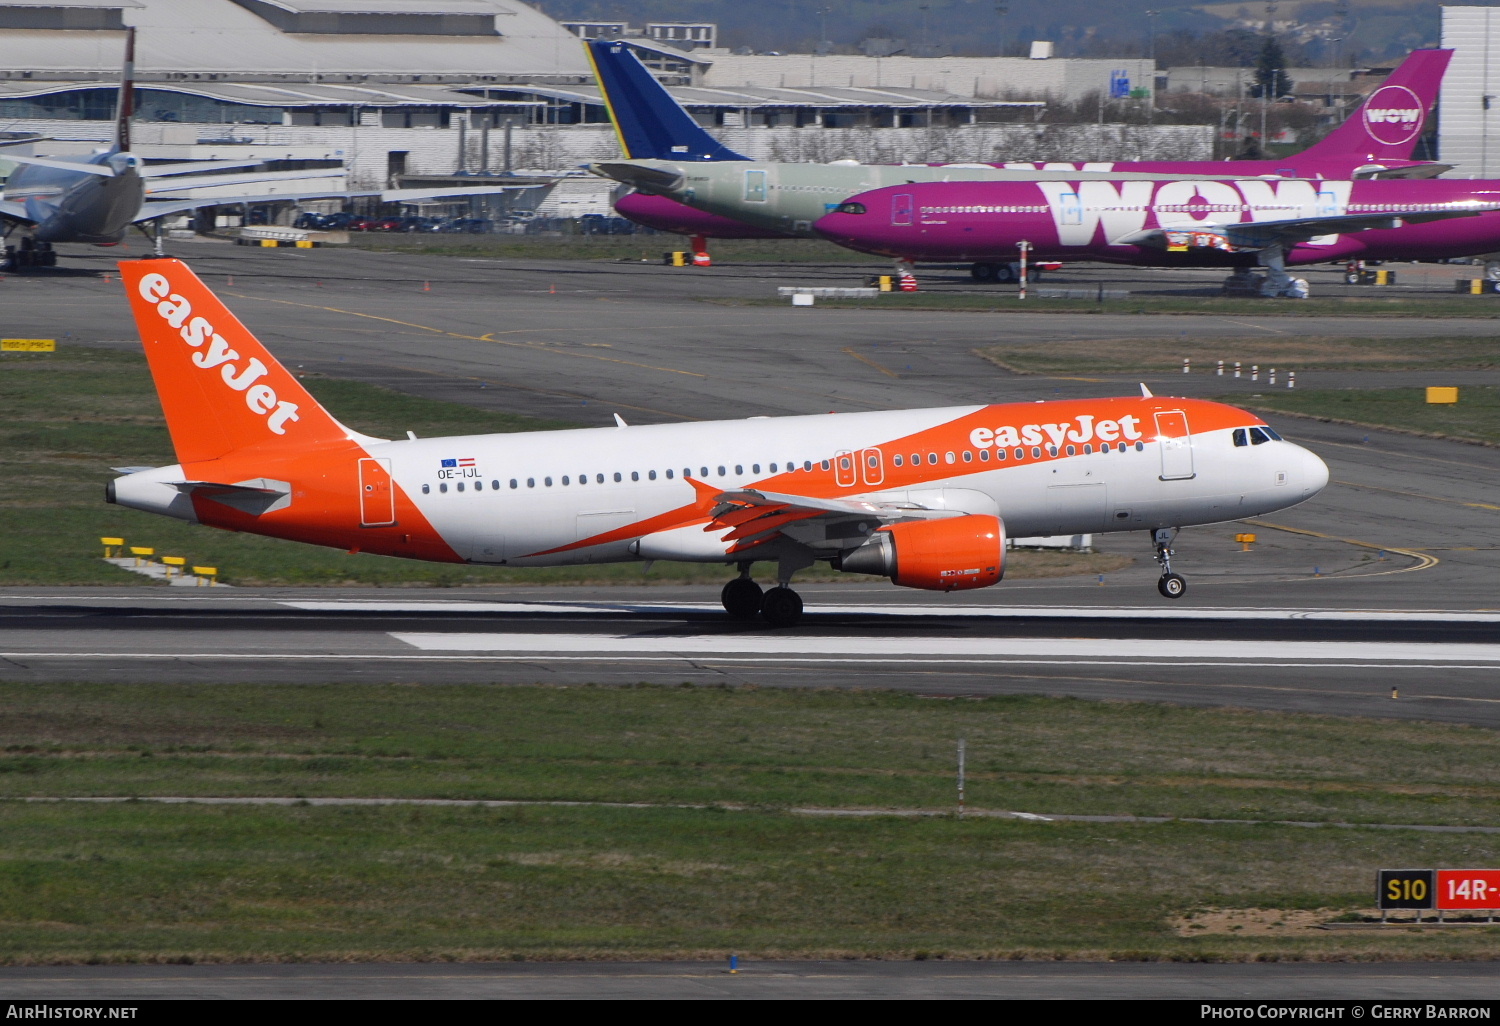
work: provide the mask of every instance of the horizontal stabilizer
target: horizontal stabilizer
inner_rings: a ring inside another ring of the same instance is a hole
[[[672,192],[681,186],[684,180],[684,174],[681,169],[670,169],[617,161],[605,161],[588,164],[587,169],[594,174],[630,185],[648,194],[660,194]]]
[[[70,161],[57,158],[44,158],[15,155],[7,155],[4,159],[15,163],[39,166],[105,177],[115,177],[116,173],[109,165]]]
[[[288,482],[265,479],[254,479],[236,483],[225,483],[201,481],[172,482],[170,487],[196,498],[204,498],[255,516],[287,507],[290,503],[291,486]]]

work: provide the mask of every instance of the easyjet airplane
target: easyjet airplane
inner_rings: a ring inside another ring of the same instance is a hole
[[[1317,455],[1283,440],[1255,415],[1214,402],[1143,396],[666,425],[607,428],[393,440],[366,437],[336,421],[183,263],[166,258],[119,264],[179,463],[120,476],[108,485],[108,501],[211,526],[347,549],[430,561],[535,566],[672,559],[738,566],[721,597],[728,613],[785,627],[799,620],[803,602],[788,585],[795,572],[822,560],[843,571],[884,576],[901,586],[943,591],[990,586],[1003,577],[1006,533],[1037,535],[1139,530],[1150,532],[1162,570],[1160,593],[1180,598],[1186,583],[1170,569],[1171,543],[1179,527],[1261,515],[1301,502],[1324,488],[1329,472]],[[776,562],[777,587],[765,592],[749,576],[753,561]]]

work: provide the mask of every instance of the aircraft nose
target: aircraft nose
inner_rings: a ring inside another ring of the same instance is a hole
[[[1327,485],[1330,479],[1329,468],[1319,456],[1309,450],[1302,448],[1299,455],[1298,482],[1305,496],[1309,497],[1322,491]]]

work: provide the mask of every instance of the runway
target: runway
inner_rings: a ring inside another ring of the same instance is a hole
[[[477,999],[870,999],[1095,999],[1112,998],[1279,1002],[1304,1001],[1357,1001],[1361,1018],[1375,1002],[1429,1001],[1485,1003],[1500,995],[1492,965],[1481,963],[1267,963],[1229,964],[1040,962],[959,962],[935,961],[742,962],[740,971],[731,974],[726,963],[475,963],[314,965],[310,964],[22,967],[0,967],[0,985],[9,1000],[101,1000],[296,998],[383,1000]]]
[[[805,588],[812,612],[794,632],[731,621],[713,604],[669,594],[642,599],[530,599],[512,594],[485,600],[415,596],[312,597],[287,594],[167,594],[142,590],[76,596],[15,592],[0,596],[0,680],[23,682],[75,680],[300,683],[332,681],[579,685],[654,682],[721,686],[886,688],[938,695],[1052,694],[1421,719],[1500,727],[1500,643],[1497,611],[1132,605],[1049,606],[853,600],[838,584]]]

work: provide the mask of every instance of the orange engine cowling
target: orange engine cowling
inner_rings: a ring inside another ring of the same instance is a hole
[[[837,567],[843,571],[887,576],[897,585],[919,589],[948,591],[986,587],[999,583],[1004,573],[1005,535],[1003,521],[992,515],[967,515],[950,518],[899,523],[879,529],[862,545],[842,556]]]

